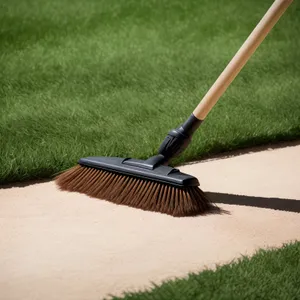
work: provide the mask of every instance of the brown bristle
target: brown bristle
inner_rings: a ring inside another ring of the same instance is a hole
[[[115,173],[77,165],[56,177],[55,181],[61,190],[80,192],[86,194],[91,197],[107,200],[114,203],[133,207],[144,210],[153,211],[171,215],[176,217],[191,216],[202,214],[212,209],[213,206],[203,191],[196,187],[179,187],[123,175]]]

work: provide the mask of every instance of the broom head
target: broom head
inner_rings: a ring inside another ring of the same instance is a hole
[[[199,186],[197,178],[187,174],[182,173],[177,169],[161,164],[162,156],[158,155],[145,160],[141,160],[128,158],[108,157],[89,157],[80,159],[78,165],[57,176],[55,180],[61,190],[83,193],[89,196],[109,201],[115,203],[149,211],[153,211],[171,215],[175,217],[192,216],[203,214],[213,209],[214,207]]]

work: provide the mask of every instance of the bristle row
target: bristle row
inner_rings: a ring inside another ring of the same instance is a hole
[[[56,182],[61,190],[74,191],[86,194],[89,196],[110,201],[117,204],[125,205],[145,210],[159,212],[178,217],[185,216],[191,216],[204,213],[211,208],[211,204],[203,192],[197,187],[176,187],[169,185],[150,181],[101,170],[80,166],[79,165],[56,177]]]

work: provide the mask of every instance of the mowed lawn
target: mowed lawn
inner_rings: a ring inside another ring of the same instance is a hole
[[[50,177],[56,173],[75,164],[80,157],[94,155],[144,158],[155,154],[166,133],[186,119],[261,18],[273,1],[223,0],[219,1],[203,0],[84,0],[0,0],[0,183]],[[270,142],[300,138],[300,38],[300,5],[298,0],[294,2],[215,107],[194,137],[192,144],[181,157],[175,160],[175,164],[223,151]]]
[[[285,244],[281,249],[259,250],[252,258],[246,257],[242,258],[231,264],[218,267],[216,271],[208,270],[202,272],[198,274],[191,274],[185,278],[168,281],[156,286],[149,290],[135,293],[128,292],[122,297],[111,297],[108,299],[117,300],[200,300],[236,300],[249,299],[254,300],[261,299],[268,300],[299,299],[300,295],[300,242]]]

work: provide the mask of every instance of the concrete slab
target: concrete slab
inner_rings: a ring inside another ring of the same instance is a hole
[[[176,218],[156,213],[142,211],[91,198],[80,194],[58,191],[53,182],[46,182],[22,187],[0,188],[0,229],[1,233],[0,254],[0,298],[7,300],[63,299],[68,300],[100,299],[109,293],[119,295],[126,290],[136,290],[149,287],[152,282],[159,283],[164,280],[207,268],[214,268],[216,264],[226,263],[242,255],[251,255],[257,248],[277,247],[288,241],[300,240],[300,145],[279,149],[250,153],[238,156],[201,162],[180,167],[181,170],[199,177],[202,189],[209,192],[210,197],[228,214],[200,216],[193,218]]]

